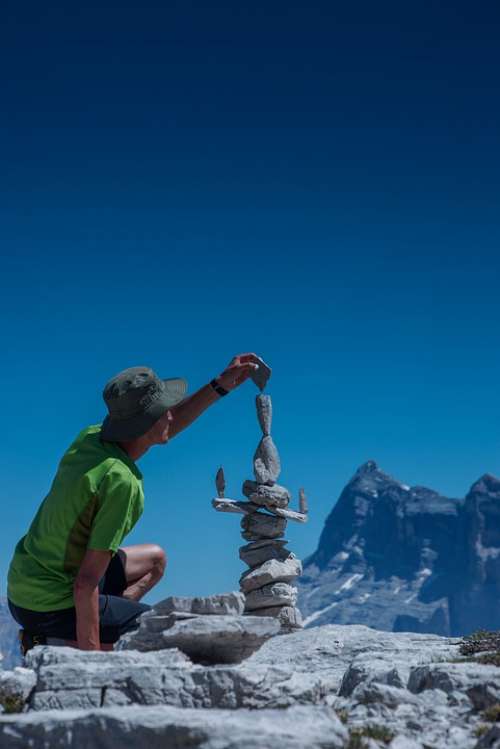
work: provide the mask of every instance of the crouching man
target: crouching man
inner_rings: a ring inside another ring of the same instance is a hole
[[[194,421],[209,406],[245,381],[258,365],[256,354],[243,354],[234,358],[222,374],[190,396],[186,396],[187,382],[180,378],[161,379],[148,367],[133,367],[119,373],[107,383],[103,394],[109,413],[103,423],[85,428],[64,454],[49,492],[40,507],[27,533],[17,544],[8,572],[8,602],[13,617],[22,627],[22,651],[54,639],[84,650],[110,650],[122,634],[137,627],[139,615],[151,608],[139,601],[163,576],[166,565],[166,552],[157,544],[122,546],[123,540],[143,513],[144,501],[142,475],[135,462],[154,445],[164,444]]]

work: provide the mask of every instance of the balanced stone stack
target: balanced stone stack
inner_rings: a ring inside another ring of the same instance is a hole
[[[248,543],[240,548],[240,559],[248,565],[249,570],[243,573],[240,579],[240,588],[245,596],[245,614],[256,616],[272,616],[279,620],[283,629],[287,630],[302,627],[301,614],[296,606],[297,590],[291,583],[302,574],[302,562],[286,547],[287,541],[283,538],[288,520],[304,523],[307,519],[307,507],[304,492],[300,491],[300,512],[287,509],[291,498],[289,490],[277,483],[281,470],[279,454],[271,436],[272,404],[270,396],[261,393],[256,398],[257,416],[263,435],[255,453],[253,460],[255,480],[245,480],[242,490],[248,501],[231,500],[224,498],[225,481],[222,469],[217,473],[216,484],[219,497],[213,500],[214,509],[224,512],[239,512],[245,514],[241,521],[242,535]]]

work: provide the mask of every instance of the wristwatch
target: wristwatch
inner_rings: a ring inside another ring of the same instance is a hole
[[[215,378],[214,378],[209,383],[213,390],[221,396],[225,396],[230,392],[224,388],[217,382]]]

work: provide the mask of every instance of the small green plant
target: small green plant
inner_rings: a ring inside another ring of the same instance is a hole
[[[346,724],[348,720],[348,711],[344,708],[340,708],[335,711],[338,717],[342,723]]]
[[[350,731],[349,740],[346,749],[365,749],[367,743],[362,739],[367,738],[371,738],[388,744],[393,739],[395,735],[390,729],[385,726],[377,724],[369,724],[365,726],[352,728]]]
[[[483,710],[481,714],[484,719],[491,722],[500,722],[500,701]]]
[[[479,724],[474,730],[474,734],[476,738],[480,738],[488,732],[490,728],[491,727],[486,724]]]
[[[4,708],[4,712],[7,714],[19,713],[22,712],[25,705],[24,699],[19,695],[0,695],[0,704]]]
[[[475,659],[478,663],[500,667],[500,652],[492,652],[479,656]]]
[[[464,637],[460,645],[459,650],[462,655],[470,656],[480,652],[491,651],[497,651],[500,655],[500,631],[496,631],[478,630]]]

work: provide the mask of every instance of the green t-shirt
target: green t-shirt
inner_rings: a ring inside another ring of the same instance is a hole
[[[73,583],[87,549],[116,551],[142,514],[144,503],[142,475],[136,465],[116,443],[100,441],[101,424],[84,428],[62,458],[49,493],[42,503],[27,533],[17,544],[8,573],[8,597],[16,606],[37,611],[58,610],[74,606]]]

